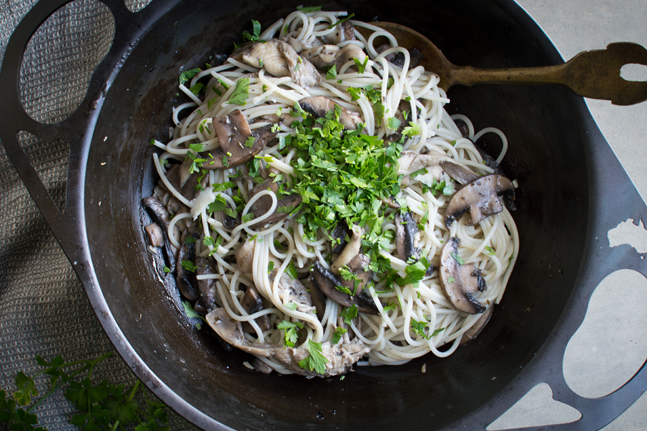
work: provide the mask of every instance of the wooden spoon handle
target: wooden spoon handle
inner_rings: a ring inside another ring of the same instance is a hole
[[[620,77],[620,70],[623,65],[634,63],[647,65],[647,50],[639,44],[623,42],[609,44],[607,49],[582,52],[563,65],[529,68],[493,69],[487,70],[474,68],[470,66],[454,66],[450,73],[448,85],[459,84],[470,86],[477,84],[511,84],[524,85],[561,84],[567,86],[581,96],[598,99],[611,100],[613,104],[622,105],[628,105],[638,103],[647,100],[647,82],[639,82],[627,81]]]

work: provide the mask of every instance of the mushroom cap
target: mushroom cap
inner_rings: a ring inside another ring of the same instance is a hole
[[[466,331],[463,335],[460,342],[461,345],[468,343],[474,340],[478,336],[485,326],[489,321],[492,315],[494,309],[494,305],[490,305],[487,309],[478,319],[471,328]]]
[[[470,263],[461,265],[457,259],[458,253],[459,238],[451,237],[445,245],[442,250],[439,270],[441,285],[445,295],[457,310],[470,314],[475,314],[484,312],[486,308],[472,296],[478,291],[483,291],[487,288],[485,282],[481,275],[480,271],[474,263]]]
[[[492,174],[480,178],[466,185],[456,192],[450,199],[445,215],[445,225],[448,227],[463,214],[468,211],[470,212],[470,219],[467,225],[475,225],[487,216],[499,213],[504,209],[498,197],[498,196],[506,194],[514,200],[514,187],[512,183],[508,178],[496,174]]]
[[[210,170],[232,168],[248,162],[256,155],[260,153],[271,140],[275,138],[278,132],[271,132],[272,125],[263,126],[253,132],[248,133],[239,133],[244,130],[242,125],[234,127],[238,130],[232,136],[226,127],[219,133],[230,134],[231,139],[223,146],[221,141],[221,147],[212,150],[208,161],[203,163],[202,168]],[[232,115],[241,110],[237,110],[227,116],[214,118],[214,127],[217,122],[221,124],[226,121],[232,122]],[[253,145],[250,147],[245,146],[246,141],[251,135],[255,138]],[[242,117],[248,131],[249,125],[244,117]],[[224,120],[224,118],[229,118],[229,120]],[[239,118],[237,115],[233,118]],[[235,124],[243,124],[238,122]]]
[[[336,289],[335,286],[343,286],[343,280],[337,275],[330,270],[325,268],[317,260],[313,266],[311,280],[313,281],[312,285],[321,290],[323,294],[339,304],[348,307],[357,306],[359,311],[368,314],[377,314],[379,313],[372,298],[364,293],[354,296],[349,295]]]

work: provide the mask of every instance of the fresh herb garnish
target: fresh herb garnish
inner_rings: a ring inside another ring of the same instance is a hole
[[[298,362],[300,368],[313,370],[320,374],[324,374],[326,370],[326,364],[328,361],[322,353],[322,348],[321,343],[316,343],[309,339],[306,348],[311,355]]]
[[[460,265],[464,265],[465,262],[464,261],[456,252],[451,252],[451,257],[453,257],[459,264]]]
[[[284,345],[288,347],[294,347],[295,344],[298,338],[298,329],[303,329],[303,324],[299,322],[282,321],[281,323],[277,325],[277,329],[285,331],[284,336]]]
[[[261,27],[260,23],[257,21],[252,19],[251,22],[252,22],[253,30],[253,34],[250,34],[247,30],[243,31],[242,36],[243,34],[243,40],[247,40],[252,42],[259,41],[260,41],[259,36],[260,38]]]
[[[322,8],[322,6],[310,7],[304,7],[301,5],[299,6],[297,6],[296,10],[305,13],[316,12],[321,10]]]
[[[331,344],[336,344],[340,341],[343,334],[346,334],[348,330],[346,328],[338,327],[335,330],[335,332],[331,341]]]
[[[243,106],[247,105],[247,100],[246,100],[249,96],[249,87],[250,79],[245,77],[246,78],[240,78],[237,82],[236,80],[236,85],[229,99],[228,103]]]
[[[339,315],[344,318],[344,323],[348,325],[351,325],[352,320],[357,317],[358,311],[357,305],[354,304],[350,307],[343,310]]]
[[[197,69],[194,69],[182,72],[179,77],[179,82],[182,86],[183,85],[187,82],[195,77],[198,73],[202,71],[200,68],[195,68]]]
[[[191,261],[187,260],[182,260],[181,262],[181,266],[186,270],[191,272],[195,272],[197,270],[197,266]]]

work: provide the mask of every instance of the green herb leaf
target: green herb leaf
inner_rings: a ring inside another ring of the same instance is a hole
[[[313,370],[320,374],[324,374],[326,370],[326,365],[328,361],[322,353],[322,348],[321,343],[316,343],[309,339],[306,348],[311,355],[299,362],[299,366],[304,369]]]
[[[214,192],[219,192],[224,191],[237,186],[234,182],[226,182],[224,183],[217,183],[212,186]]]
[[[366,56],[363,63],[361,61],[356,58],[353,59],[355,64],[358,68],[359,73],[362,74],[364,73],[367,65],[368,59],[369,59],[368,56]]]
[[[202,90],[204,88],[204,84],[203,84],[199,82],[197,83],[188,89],[195,95],[198,95]]]
[[[341,339],[342,335],[347,333],[348,330],[346,328],[338,327],[335,330],[335,332],[331,341],[331,344],[337,344]]]
[[[187,260],[182,260],[181,262],[181,266],[186,270],[191,272],[195,272],[197,270],[197,266],[191,261]]]
[[[270,261],[268,264],[268,273],[272,271],[273,271],[274,267],[274,261]]]
[[[301,6],[297,6],[297,10],[304,13],[316,12],[321,10],[322,8],[322,6],[310,7],[304,7],[300,5]]]
[[[277,324],[277,329],[284,330],[284,345],[288,347],[294,347],[296,342],[298,338],[298,329],[303,329],[303,324],[299,322],[282,321],[278,326]]]
[[[485,250],[486,250],[488,255],[493,256],[495,255],[495,251],[492,247],[488,246],[485,246]]]
[[[179,83],[183,85],[184,84],[194,78],[198,73],[202,71],[200,68],[195,68],[197,69],[194,69],[182,72],[179,77]]]
[[[337,79],[337,76],[336,65],[333,64],[326,72],[326,79],[335,80]]]
[[[35,386],[35,382],[32,378],[27,376],[20,370],[15,377],[15,381],[18,391],[14,392],[13,396],[16,401],[19,405],[25,406],[31,403],[31,396],[37,396],[39,393]]]
[[[244,223],[245,223],[252,220],[254,217],[254,213],[250,212],[251,213],[246,214],[241,217],[241,222]]]
[[[298,305],[294,302],[290,302],[284,305],[290,310],[295,311],[297,309]]]
[[[352,320],[356,318],[357,317],[358,311],[357,305],[354,304],[350,307],[345,309],[339,314],[343,319],[344,317],[344,323],[348,324],[346,325],[351,325]]]
[[[338,25],[339,25],[348,20],[352,18],[356,14],[352,13],[349,15],[341,19],[335,23],[330,25],[327,29],[331,29]]]
[[[255,137],[253,136],[249,136],[246,140],[244,144],[244,145],[246,148],[250,148],[254,145],[255,141]]]
[[[247,103],[246,99],[249,97],[249,85],[250,79],[245,77],[246,78],[240,78],[237,82],[236,80],[236,85],[228,101],[228,103],[237,105],[241,106],[245,106]]]
[[[452,252],[450,255],[460,264],[458,265],[464,265],[465,262],[464,261],[456,252]]]
[[[388,128],[392,130],[396,130],[400,127],[401,121],[394,117],[392,117],[388,119],[387,124]]]
[[[189,301],[183,301],[182,304],[187,317],[192,318],[197,318],[201,319],[206,322],[206,319],[201,315],[196,312]]]
[[[402,134],[405,136],[412,137],[416,135],[420,135],[420,125],[416,123],[412,122],[409,122],[409,126],[405,127],[403,130]]]

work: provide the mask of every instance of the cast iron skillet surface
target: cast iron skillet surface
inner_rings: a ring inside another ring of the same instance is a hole
[[[554,427],[588,430],[608,424],[640,396],[647,385],[647,374],[643,369],[627,385],[608,397],[594,400],[577,397],[564,382],[561,364],[565,345],[582,321],[591,292],[613,269],[632,268],[647,275],[645,265],[627,246],[610,249],[604,240],[607,230],[629,217],[645,218],[647,210],[595,125],[582,100],[562,87],[453,87],[448,112],[467,114],[479,129],[490,125],[505,131],[511,144],[502,168],[520,183],[515,217],[521,238],[521,251],[504,299],[480,337],[445,360],[429,355],[398,367],[359,368],[344,379],[306,379],[296,376],[262,375],[242,365],[249,357],[240,351],[226,352],[209,329],[196,330],[179,307],[177,291],[161,282],[161,271],[154,266],[142,231],[140,199],[150,194],[156,180],[151,161],[150,138],[167,141],[171,108],[183,101],[176,89],[179,70],[202,66],[214,53],[227,54],[254,17],[265,27],[295,9],[299,3],[156,0],[140,13],[130,14],[119,0],[105,1],[115,17],[116,33],[113,47],[95,73],[85,102],[68,120],[53,126],[38,124],[25,115],[17,100],[16,77],[21,53],[31,34],[64,0],[43,1],[29,13],[10,41],[0,78],[0,113],[7,121],[0,134],[8,154],[77,271],[100,320],[117,349],[141,379],[171,407],[204,429],[317,429],[343,427],[362,429],[483,429],[540,381],[551,384],[556,398],[582,411],[583,419],[574,424]],[[454,63],[486,67],[542,66],[563,62],[544,34],[511,0],[444,0],[407,2],[407,7],[382,0],[323,4],[324,9],[353,11],[358,19],[392,21],[407,25],[428,36]],[[66,218],[61,217],[15,139],[17,130],[27,130],[49,141],[63,136],[71,145]],[[499,153],[500,141],[480,141],[493,154]],[[605,190],[627,190],[612,195]]]

